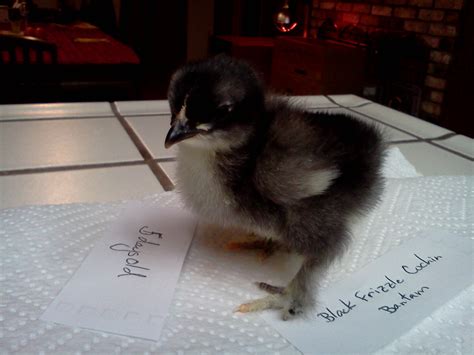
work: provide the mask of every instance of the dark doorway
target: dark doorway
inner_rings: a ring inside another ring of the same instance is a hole
[[[473,116],[474,90],[472,86],[474,82],[474,1],[465,1],[465,7],[460,35],[457,41],[451,73],[447,83],[445,102],[442,118],[442,125],[458,133],[466,135],[470,137],[474,137],[474,129]]]

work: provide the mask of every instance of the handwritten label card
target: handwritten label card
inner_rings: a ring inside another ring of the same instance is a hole
[[[305,354],[320,353],[369,353],[381,348],[400,336],[467,287],[473,283],[472,264],[473,241],[469,238],[464,238],[444,232],[435,231],[408,241],[384,255],[340,283],[320,292],[318,304],[310,318],[284,322],[276,312],[265,312],[264,317],[277,331]]]
[[[192,216],[182,210],[152,206],[145,206],[134,203],[125,209],[124,213],[113,224],[104,237],[100,240],[72,278],[44,313],[41,319],[58,323],[149,339],[158,340],[166,316],[168,311],[186,254],[193,237],[196,221]]]

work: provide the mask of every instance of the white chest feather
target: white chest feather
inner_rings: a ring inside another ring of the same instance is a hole
[[[242,217],[237,214],[235,207],[235,203],[230,193],[226,192],[222,181],[218,174],[215,164],[214,152],[206,149],[202,149],[180,145],[178,152],[177,184],[178,190],[182,195],[187,206],[202,218],[211,223],[218,224],[224,226],[233,226],[237,224]]]

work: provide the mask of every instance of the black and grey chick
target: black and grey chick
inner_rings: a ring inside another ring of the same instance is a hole
[[[259,283],[260,287],[270,294],[266,297],[241,305],[238,310],[244,312],[266,309],[281,309],[283,319],[288,319],[302,313],[314,303],[314,286],[328,265],[346,246],[350,237],[349,225],[351,221],[373,207],[381,193],[383,186],[380,170],[384,149],[382,136],[371,126],[347,115],[309,112],[288,98],[267,95],[259,77],[248,64],[223,56],[186,65],[175,73],[171,80],[168,97],[172,115],[171,127],[166,138],[165,147],[178,144],[177,186],[187,206],[205,221],[226,227],[236,227],[264,238],[270,238],[301,257],[301,268],[286,288]]]

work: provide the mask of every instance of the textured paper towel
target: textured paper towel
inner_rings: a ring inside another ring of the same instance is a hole
[[[422,176],[422,174],[418,173],[413,165],[408,162],[401,152],[398,147],[392,147],[387,150],[387,154],[382,170],[383,176],[387,178],[406,178],[413,177]]]
[[[270,353],[291,354],[299,352],[263,321],[257,314],[235,315],[231,310],[242,301],[263,295],[251,285],[253,281],[279,282],[281,278],[270,271],[283,268],[277,255],[262,265],[252,253],[230,253],[221,248],[227,239],[219,230],[202,227],[198,232],[190,248],[161,339],[158,343],[42,322],[37,319],[77,268],[110,223],[120,213],[123,203],[110,204],[86,204],[27,207],[0,211],[2,224],[0,252],[1,282],[0,353],[116,353],[145,352],[174,353]],[[427,178],[389,179],[383,201],[371,215],[355,228],[353,244],[344,257],[334,264],[322,284],[323,288],[342,279],[405,240],[414,237],[420,231],[434,228],[445,229],[464,237],[471,237],[473,228],[472,201],[473,177],[425,177]],[[472,349],[472,299],[474,288],[470,287],[406,334],[382,350],[381,353],[469,353]],[[176,194],[168,193],[148,198],[153,203],[168,204],[177,200]]]

